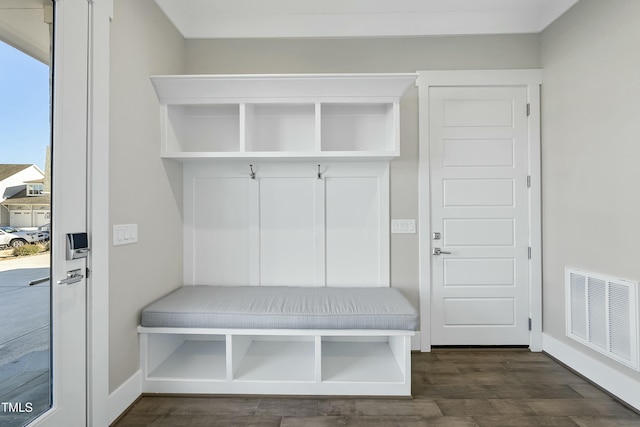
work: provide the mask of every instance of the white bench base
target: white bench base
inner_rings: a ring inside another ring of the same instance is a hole
[[[364,395],[411,396],[411,338],[416,332],[401,330],[328,330],[218,329],[138,327],[140,335],[141,364],[143,375],[142,391],[149,393],[255,394],[304,395]]]

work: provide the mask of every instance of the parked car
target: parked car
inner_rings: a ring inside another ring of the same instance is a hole
[[[20,230],[12,227],[4,226],[0,228],[0,246],[5,246],[18,247],[28,243],[37,243],[48,239],[48,233],[36,230],[30,231]]]
[[[50,238],[50,223],[47,223],[47,224],[40,226],[36,229],[40,232],[44,233],[45,235],[45,240],[47,240],[47,242]]]
[[[11,233],[8,233],[0,229],[0,249],[4,249],[11,246],[13,247],[17,247],[25,244],[26,242],[24,239],[17,237]]]

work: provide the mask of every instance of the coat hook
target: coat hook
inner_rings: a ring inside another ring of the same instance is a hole
[[[318,169],[317,174],[317,179],[322,179],[321,166],[320,164],[317,165]]]
[[[251,179],[256,179],[256,174],[253,169],[253,165],[251,163],[250,165],[250,175]]]

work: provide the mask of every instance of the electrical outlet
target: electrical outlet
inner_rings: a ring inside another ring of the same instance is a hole
[[[395,219],[391,221],[391,234],[416,234],[416,229],[415,220],[411,219]]]

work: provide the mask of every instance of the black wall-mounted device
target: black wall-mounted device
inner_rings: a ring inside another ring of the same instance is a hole
[[[68,233],[66,236],[66,259],[69,260],[87,257],[90,250],[89,246],[87,233]]]

